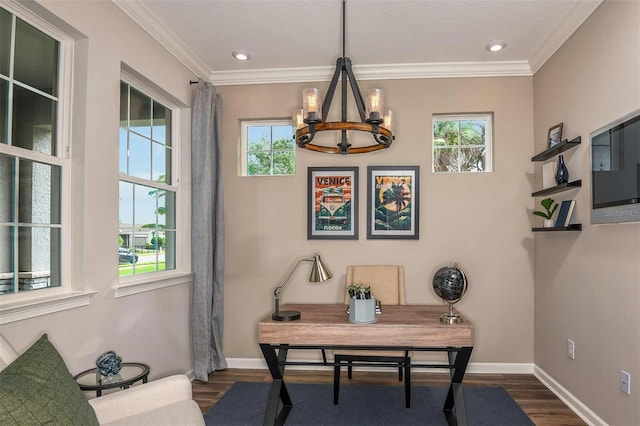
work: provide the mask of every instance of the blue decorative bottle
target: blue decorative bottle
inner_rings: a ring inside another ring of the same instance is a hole
[[[569,172],[565,164],[563,157],[563,155],[559,155],[558,159],[557,170],[556,168],[555,180],[558,185],[565,183],[568,183],[569,179]]]

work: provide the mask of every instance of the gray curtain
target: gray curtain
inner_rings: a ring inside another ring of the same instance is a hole
[[[221,167],[221,99],[212,85],[204,82],[198,82],[194,99],[192,115],[192,268],[194,277],[192,307],[192,333],[194,360],[194,373],[196,379],[206,381],[210,372],[228,367],[222,350],[223,326],[224,223],[223,216],[223,191]]]

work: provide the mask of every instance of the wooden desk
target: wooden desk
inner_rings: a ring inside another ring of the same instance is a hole
[[[438,317],[448,309],[443,305],[383,305],[383,313],[377,316],[377,322],[370,324],[354,324],[349,322],[345,304],[297,304],[284,306],[281,310],[296,310],[301,312],[301,320],[285,322],[271,320],[271,315],[259,322],[259,344],[273,380],[267,403],[264,425],[283,424],[292,406],[291,400],[283,376],[285,365],[335,365],[327,362],[291,362],[286,360],[288,349],[410,350],[408,351],[442,351],[448,353],[449,364],[411,364],[411,367],[446,368],[450,370],[451,382],[443,410],[450,425],[467,425],[462,382],[473,348],[474,326],[466,320],[459,324],[443,324]],[[282,410],[278,413],[278,400],[282,402]]]

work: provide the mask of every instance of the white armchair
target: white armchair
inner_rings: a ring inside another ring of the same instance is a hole
[[[205,425],[200,408],[192,398],[192,389],[190,380],[185,374],[179,374],[132,387],[124,390],[108,394],[98,398],[90,399],[89,403],[93,409],[100,424],[115,425]],[[18,357],[18,355],[0,333],[0,372]]]

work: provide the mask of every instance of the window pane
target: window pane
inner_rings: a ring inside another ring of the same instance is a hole
[[[142,227],[146,225],[150,225],[150,228],[155,228],[156,222],[156,210],[157,212],[156,196],[157,190],[148,186],[136,185],[134,187],[135,206],[134,221],[136,227]]]
[[[125,83],[121,81],[120,90],[120,126],[127,128],[128,126],[128,90],[129,86]]]
[[[485,147],[480,147],[478,148],[464,148],[460,150],[460,171],[468,171],[472,172],[483,171],[485,170]]]
[[[120,229],[124,230],[131,227],[133,223],[133,184],[131,183],[120,181],[119,184],[119,219]],[[125,244],[125,248],[131,245]],[[128,233],[128,230],[124,231]]]
[[[14,77],[15,79],[50,95],[57,96],[58,64],[58,42],[47,35],[21,20],[17,18],[16,23],[16,31],[14,67]]]
[[[254,153],[248,153],[248,161],[247,165],[248,175],[270,175],[271,167],[271,154],[268,152],[258,152]]]
[[[151,179],[151,141],[134,133],[129,133],[129,175],[149,180]]]
[[[60,286],[61,281],[60,276],[60,229],[55,228],[37,227],[19,227],[18,232],[18,264],[19,270],[18,277],[19,287],[20,291],[25,291],[43,288]]]
[[[434,121],[434,145],[458,145],[458,121]]]
[[[152,145],[152,180],[156,182],[166,182],[166,171],[168,166],[167,149],[164,145],[153,142]]]
[[[8,94],[9,86],[7,81],[0,79],[0,143],[8,144]]]
[[[271,143],[270,145],[271,135],[271,126],[249,126],[247,129],[247,144],[249,151],[260,150],[267,150],[271,149]]]
[[[129,104],[130,112],[129,125],[131,130],[150,138],[151,136],[151,98],[143,94],[132,87],[130,89],[130,99]]]
[[[273,175],[291,175],[295,173],[295,151],[276,151],[273,155]]]
[[[434,171],[439,172],[454,172],[459,170],[458,165],[458,158],[457,149],[442,148],[438,148],[434,154]]]
[[[160,103],[154,101],[153,108],[153,123],[152,136],[153,140],[167,145],[171,147],[171,139],[170,135],[171,127],[171,111]]]
[[[23,148],[40,152],[51,155],[55,154],[56,147],[55,130],[57,118],[56,115],[56,102],[23,88],[13,85],[13,113],[12,144]]]
[[[466,145],[485,145],[485,128],[486,122],[482,120],[473,120],[471,121],[460,121],[460,132],[461,144]]]
[[[12,15],[4,9],[0,8],[0,73],[8,77],[9,73],[10,50],[11,44],[11,31]]]
[[[272,129],[273,149],[288,149],[295,150],[295,141],[293,135],[293,130],[292,126],[273,126]]]
[[[13,213],[14,209],[14,159],[8,156],[0,154],[0,222],[12,222],[14,217]],[[0,247],[3,247],[3,252],[5,246],[0,241]]]
[[[175,192],[169,191],[158,191],[158,222],[159,226],[169,229],[176,229],[175,213],[176,209],[175,196]]]
[[[12,233],[13,227],[5,226],[0,226],[0,247],[7,248],[0,251],[0,294],[13,292],[15,282],[14,278],[13,255],[14,248],[12,240]]]
[[[172,270],[176,268],[176,231],[166,231],[164,236],[165,240],[165,250],[164,259],[165,263],[163,268],[167,270]],[[162,263],[158,266],[162,267]]]
[[[60,224],[60,167],[24,160],[20,160],[19,165],[19,198],[18,202],[19,208],[19,222],[23,223],[46,224]]]
[[[128,145],[127,141],[128,133],[124,128],[120,127],[119,132],[119,172],[122,173],[127,174],[128,170]]]

